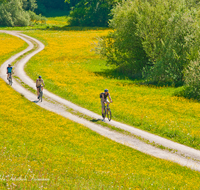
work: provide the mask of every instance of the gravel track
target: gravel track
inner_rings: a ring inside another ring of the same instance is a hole
[[[175,162],[183,166],[186,166],[190,168],[195,170],[200,171],[200,151],[158,136],[141,130],[125,124],[120,123],[115,121],[107,122],[111,125],[129,132],[137,136],[147,140],[163,146],[170,149],[176,150],[176,154],[171,152],[157,148],[149,144],[144,143],[136,138],[125,135],[101,126],[72,114],[66,111],[66,107],[72,108],[74,110],[89,116],[97,120],[101,119],[101,116],[86,109],[76,105],[44,89],[44,96],[47,100],[44,99],[42,103],[37,101],[36,95],[29,91],[23,87],[13,78],[13,89],[17,91],[29,100],[36,103],[40,106],[48,110],[56,113],[73,121],[81,124],[100,134],[101,135],[120,143],[133,148],[147,154],[154,156],[158,158],[164,159]],[[33,49],[34,48],[33,41],[39,46],[32,52],[23,57],[15,66],[15,74],[25,83],[29,86],[35,89],[35,81],[29,78],[24,71],[24,66],[29,60],[32,57],[44,49],[45,47],[41,42],[36,39],[21,33],[17,31],[10,31],[0,30],[0,32],[9,34],[20,38],[28,43],[29,47],[17,54],[13,56],[5,62],[4,62],[0,68],[0,76],[3,80],[7,82],[6,69],[7,65],[15,60],[25,53]]]

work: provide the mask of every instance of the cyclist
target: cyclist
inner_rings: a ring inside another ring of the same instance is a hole
[[[111,101],[112,104],[112,100],[109,91],[108,93],[108,89],[106,89],[103,91],[105,92],[100,94],[102,109],[102,116],[104,120],[104,105],[105,103],[110,104]],[[108,100],[108,96],[110,100],[110,103]]]
[[[43,92],[43,87],[44,85],[45,86],[44,82],[41,76],[40,75],[36,81],[37,95],[39,100],[39,89],[41,85],[41,89]],[[42,85],[43,83],[43,86]]]
[[[11,64],[8,64],[7,71],[7,80],[9,80],[9,77],[12,77],[12,68]]]

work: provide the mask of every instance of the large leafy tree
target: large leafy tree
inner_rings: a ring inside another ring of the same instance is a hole
[[[183,82],[185,69],[190,62],[199,58],[199,49],[200,45],[199,30],[200,23],[199,14],[199,6],[196,0],[135,0],[128,0],[118,5],[112,10],[113,17],[109,25],[115,30],[104,40],[102,52],[107,58],[107,61],[110,63],[130,68],[133,74],[143,73],[145,77],[152,81],[159,82],[169,82],[175,84]]]
[[[0,0],[0,25],[3,26],[26,26],[30,24],[31,22],[31,15],[35,15],[36,14],[32,12],[37,8],[36,0]]]
[[[16,26],[14,25],[24,26],[28,25],[30,21],[30,18],[28,12],[26,12],[23,8],[23,2],[20,0],[8,0],[0,3],[0,25],[3,26]]]
[[[78,2],[73,9],[70,14],[71,18],[71,25],[82,26],[108,26],[108,22],[111,17],[110,13],[117,0],[82,0]]]
[[[36,0],[22,0],[23,5],[23,9],[26,10],[34,11],[38,6],[37,5]]]

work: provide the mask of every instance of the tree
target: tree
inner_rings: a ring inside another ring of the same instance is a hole
[[[16,26],[14,25],[22,26],[26,26],[30,24],[30,20],[29,13],[24,10],[23,8],[23,4],[21,0],[11,0],[0,4],[0,25],[5,26]]]
[[[109,63],[131,68],[133,75],[140,73],[149,80],[157,82],[160,82],[176,84],[183,82],[184,71],[188,64],[199,57],[199,48],[200,44],[199,35],[199,22],[198,5],[195,0],[145,0],[147,1],[139,0],[128,0],[116,6],[112,11],[113,17],[110,22],[110,26],[115,30],[102,42],[102,54],[105,55]]]
[[[82,0],[65,0],[65,2],[69,4],[69,7],[73,7]]]
[[[23,9],[29,11],[27,10],[33,11],[38,7],[36,1],[37,0],[22,0],[23,5]]]
[[[27,26],[31,24],[31,20],[43,19],[45,19],[42,17],[37,15],[33,12],[37,6],[36,1],[34,0],[0,0],[0,25],[3,26]],[[34,16],[34,19],[33,18]]]
[[[57,1],[53,0],[37,0],[37,2],[38,8],[34,11],[39,14],[40,14],[40,13],[44,15],[48,15],[49,12],[52,12],[52,10],[62,11],[66,11],[66,15],[69,14],[71,4],[65,3],[65,0],[55,0]]]
[[[110,12],[114,5],[117,1],[115,0],[82,0],[77,3],[72,11],[71,11],[70,15],[71,19],[70,24],[76,26],[108,26],[108,22],[111,17],[110,16]]]

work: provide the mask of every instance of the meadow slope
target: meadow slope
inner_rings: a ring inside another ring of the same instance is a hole
[[[167,161],[159,159],[146,155],[135,150],[119,144],[101,136],[82,126],[58,115],[40,108],[34,103],[27,100],[22,96],[16,92],[0,78],[0,109],[4,111],[0,111],[0,146],[0,187],[3,189],[82,189],[167,189],[199,189],[200,173]],[[4,49],[9,48],[5,43]]]
[[[106,66],[105,60],[100,59],[98,55],[91,50],[95,48],[94,44],[97,43],[97,38],[105,35],[110,31],[105,29],[93,30],[95,29],[75,30],[68,28],[65,30],[60,30],[30,31],[25,33],[29,35],[38,38],[46,45],[45,50],[30,60],[25,69],[29,76],[34,80],[38,75],[42,75],[46,83],[46,88],[50,91],[58,95],[79,105],[97,113],[101,113],[99,94],[107,87],[110,91],[114,102],[111,107],[113,111],[113,119],[129,124],[136,127],[175,141],[195,148],[200,150],[200,143],[199,120],[200,116],[199,103],[195,101],[173,96],[177,88],[169,87],[157,87],[153,86],[139,85],[138,81],[134,81],[119,74],[113,66]]]
[[[149,156],[133,149],[117,143],[99,135],[83,126],[50,112],[38,107],[35,103],[30,102],[11,88],[0,79],[0,109],[5,111],[0,113],[0,141],[2,142],[0,148],[1,152],[0,159],[0,187],[3,189],[11,188],[12,189],[37,189],[41,188],[46,189],[139,189],[167,189],[171,188],[180,189],[199,189],[200,173],[178,165],[171,162]]]

